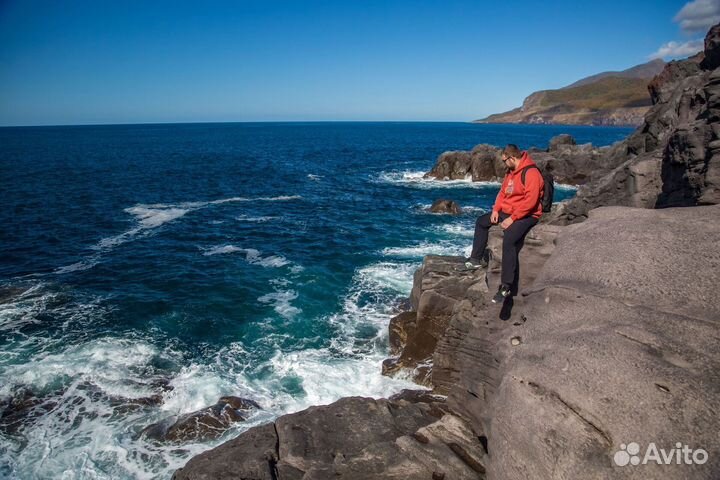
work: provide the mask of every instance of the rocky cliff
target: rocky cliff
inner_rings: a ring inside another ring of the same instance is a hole
[[[689,59],[670,63],[649,85],[654,105],[645,117],[642,125],[629,137],[606,152],[606,164],[615,166],[611,171],[580,189],[575,199],[568,203],[555,221],[559,223],[572,223],[583,220],[591,209],[604,205],[620,205],[647,208],[662,208],[672,206],[710,205],[720,203],[720,69],[720,26],[714,26],[706,36],[705,51]]]
[[[522,106],[507,112],[493,115],[475,122],[480,123],[519,123],[542,124],[593,125],[639,125],[651,104],[648,92],[648,81],[661,71],[664,65],[663,60],[654,60],[645,64],[636,66],[621,72],[605,72],[591,76],[560,89],[535,92],[525,99]]]
[[[489,303],[489,293],[497,286],[501,256],[499,232],[492,232],[489,248],[493,253],[489,268],[469,272],[461,270],[462,257],[427,256],[416,274],[408,310],[390,321],[391,356],[383,365],[385,374],[408,373],[431,391],[406,391],[390,399],[350,398],[281,417],[196,457],[174,475],[176,479],[233,478],[260,479],[544,479],[587,478],[610,479],[720,479],[720,307],[716,291],[720,281],[720,235],[716,143],[720,146],[716,97],[720,98],[720,24],[708,33],[704,55],[668,64],[650,85],[654,105],[640,128],[625,141],[604,149],[575,145],[570,137],[555,138],[547,150],[532,153],[562,181],[584,183],[576,197],[531,231],[521,255],[520,292],[500,306]],[[441,178],[493,179],[502,175],[496,147],[478,146],[471,152],[452,152],[442,155],[429,175]],[[669,459],[643,462],[652,445]],[[687,457],[686,449],[705,454]]]

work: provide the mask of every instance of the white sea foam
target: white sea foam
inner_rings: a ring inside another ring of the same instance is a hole
[[[284,266],[290,263],[285,257],[277,255],[271,255],[273,256],[266,257],[258,260],[257,263],[258,264],[265,267],[269,267],[276,268]]]
[[[328,404],[342,397],[354,395],[386,397],[404,388],[419,388],[403,377],[392,378],[381,375],[381,363],[387,354],[387,324],[392,313],[388,303],[409,293],[416,264],[383,262],[358,269],[339,312],[324,320],[338,328],[328,347],[288,350],[280,348],[288,334],[274,332],[261,339],[276,350],[270,358],[260,359],[238,342],[219,349],[214,355],[186,363],[180,354],[168,349],[161,349],[148,340],[135,338],[102,338],[76,344],[48,339],[53,344],[38,348],[36,342],[25,360],[16,365],[0,362],[4,388],[0,393],[9,394],[8,385],[27,385],[34,391],[51,390],[60,382],[66,387],[50,397],[55,407],[24,432],[26,444],[23,448],[5,443],[13,441],[2,436],[0,449],[17,452],[7,460],[16,471],[27,477],[149,478],[168,477],[191,457],[209,449],[251,427],[312,405]],[[169,416],[190,412],[214,403],[220,396],[229,394],[250,398],[264,407],[246,421],[235,424],[225,437],[215,441],[185,444],[180,449],[175,445],[157,445],[128,434]],[[148,382],[147,367],[158,357],[183,366],[173,373],[169,383],[174,389],[163,394],[164,401],[159,407],[116,413],[108,395],[138,398],[157,392]],[[297,293],[289,288],[287,278],[274,283],[276,291],[260,298],[286,319],[298,314]],[[243,249],[247,259],[263,259],[258,250]],[[366,339],[368,326],[375,332],[375,338]],[[358,332],[362,332],[364,340],[358,340]],[[26,341],[37,342],[38,336]],[[98,390],[88,389],[93,384]]]
[[[366,266],[358,270],[353,281],[354,284],[358,285],[359,290],[363,290],[373,292],[384,289],[390,289],[397,294],[404,295],[408,295],[412,287],[414,271],[421,265],[418,263],[403,263],[381,262]]]
[[[239,251],[245,251],[244,249],[231,245],[223,245],[221,246],[217,246],[210,248],[203,253],[203,255],[208,256],[233,253]]]
[[[236,216],[236,220],[241,221],[261,223],[267,222],[281,218],[276,216],[249,216],[244,214],[237,217]]]
[[[440,226],[440,230],[451,235],[461,237],[468,237],[472,238],[474,235],[474,228],[467,225],[461,224],[448,224]]]
[[[70,346],[58,353],[39,354],[30,361],[22,364],[9,365],[4,368],[3,376],[12,380],[13,383],[32,387],[36,390],[45,390],[64,383],[66,379],[72,379],[73,383],[88,382],[99,387],[108,394],[134,398],[150,394],[150,390],[127,389],[127,379],[135,379],[140,384],[142,379],[137,372],[140,367],[144,367],[157,352],[155,348],[147,343],[133,339],[103,338],[84,343]]]
[[[289,195],[285,196],[265,197],[235,197],[203,202],[184,202],[177,204],[139,204],[123,210],[134,217],[135,221],[134,227],[120,234],[102,239],[91,248],[98,252],[81,261],[70,265],[57,268],[53,273],[58,274],[63,274],[90,269],[100,262],[103,254],[118,246],[146,235],[165,224],[181,218],[192,211],[204,208],[209,206],[235,202],[266,201],[271,202],[296,200],[303,197],[296,195]]]
[[[465,247],[445,242],[439,242],[437,243],[423,243],[416,245],[404,247],[395,247],[383,249],[382,254],[386,256],[407,257],[413,258],[418,257],[422,258],[426,255],[462,255]]]
[[[426,172],[422,171],[395,171],[391,172],[381,172],[374,181],[381,183],[399,184],[422,189],[449,188],[480,188],[495,187],[499,186],[499,182],[492,182],[480,181],[474,182],[469,174],[465,179],[451,180],[440,180],[433,178],[423,178]]]
[[[135,217],[140,227],[148,229],[152,228],[156,228],[166,223],[181,217],[188,213],[191,209],[186,209],[169,206],[159,206],[152,208],[140,205],[125,209],[125,212],[129,213]]]
[[[249,248],[242,248],[232,245],[220,245],[204,250],[203,255],[208,256],[228,254],[239,252],[245,253],[245,260],[249,263],[258,265],[269,268],[279,268],[291,264],[291,262],[284,257],[279,255],[272,255],[262,258],[260,250]]]
[[[575,185],[565,184],[554,182],[554,188],[559,190],[570,191],[577,191],[579,187],[579,186]]]
[[[259,302],[272,305],[278,314],[287,319],[294,319],[302,310],[294,306],[290,303],[298,297],[297,291],[291,290],[278,290],[274,292],[266,294],[258,298]]]
[[[26,325],[39,324],[40,320],[37,317],[39,313],[45,310],[48,303],[52,302],[56,295],[56,293],[41,292],[42,284],[37,284],[20,293],[13,299],[4,303],[0,303],[0,330],[5,331],[15,330]]]

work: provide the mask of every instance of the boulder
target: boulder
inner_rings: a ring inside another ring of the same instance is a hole
[[[432,169],[425,174],[425,178],[434,178],[440,180],[455,180],[472,179],[472,181],[496,181],[504,176],[505,167],[501,159],[500,149],[490,145],[482,144],[474,147],[472,151],[456,151],[446,152],[440,155]]]
[[[214,439],[218,438],[234,423],[245,420],[249,411],[253,409],[260,409],[259,405],[254,401],[238,397],[228,396],[220,398],[216,404],[194,412],[178,416],[169,417],[159,422],[146,427],[140,432],[140,436],[160,442],[171,442],[176,443]]]
[[[548,151],[551,152],[561,149],[561,147],[566,146],[572,146],[576,145],[576,141],[571,135],[567,134],[561,134],[552,138],[549,142]]]
[[[448,214],[457,215],[462,213],[461,207],[454,200],[439,199],[434,201],[432,205],[428,209],[429,212],[434,213]]]

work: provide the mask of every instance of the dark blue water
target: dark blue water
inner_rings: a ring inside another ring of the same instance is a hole
[[[386,326],[399,301],[409,293],[413,272],[426,253],[464,253],[470,245],[474,218],[491,206],[498,186],[421,180],[443,150],[469,149],[480,143],[545,147],[553,135],[570,132],[580,143],[609,144],[625,137],[631,129],[587,127],[480,125],[457,123],[261,123],[8,128],[0,129],[1,252],[0,357],[0,397],[6,400],[24,391],[51,412],[25,421],[15,432],[0,432],[0,476],[124,478],[166,477],[192,455],[218,443],[160,447],[136,438],[140,429],[154,421],[209,405],[225,394],[256,399],[265,409],[227,434],[224,440],[280,414],[350,395],[387,396],[409,383],[380,376],[380,363],[387,354]],[[467,211],[459,217],[426,214],[424,208],[440,197],[456,199]],[[164,404],[127,411],[122,400],[162,393]],[[559,189],[558,200],[574,194],[571,189]]]

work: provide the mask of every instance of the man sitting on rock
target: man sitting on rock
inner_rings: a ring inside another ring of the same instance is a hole
[[[503,242],[501,284],[493,299],[493,303],[501,303],[511,295],[513,285],[517,288],[518,272],[518,256],[526,235],[533,226],[535,226],[542,214],[541,198],[543,194],[544,182],[542,174],[527,152],[521,152],[515,144],[509,144],[502,150],[502,160],[508,169],[491,213],[479,217],[476,222],[472,253],[465,265],[467,269],[487,267],[489,258],[486,252],[489,230],[492,225],[499,223],[504,231]]]

